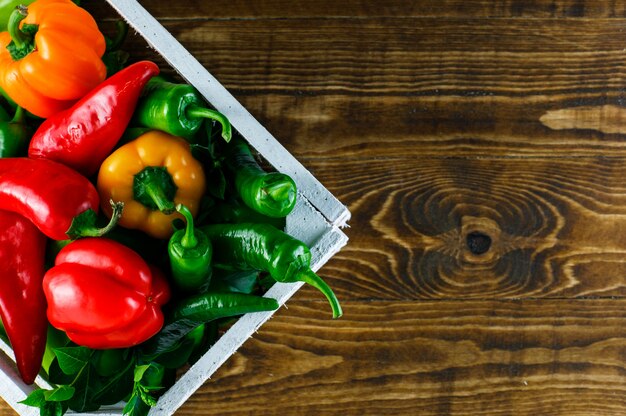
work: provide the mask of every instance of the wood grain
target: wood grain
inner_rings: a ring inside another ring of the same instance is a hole
[[[381,2],[358,0],[346,0],[339,2],[331,0],[321,0],[314,2],[279,0],[268,0],[261,2],[251,2],[243,0],[220,0],[208,2],[201,0],[193,0],[182,2],[174,2],[164,7],[161,0],[144,0],[140,3],[154,15],[162,19],[191,19],[196,20],[245,18],[249,19],[272,18],[320,17],[327,18],[340,17],[363,18],[393,16],[420,17],[487,17],[491,18],[504,17],[516,17],[533,18],[542,17],[571,18],[583,17],[606,18],[626,18],[626,5],[623,1],[601,0],[554,0],[550,1],[534,0],[523,1],[515,0],[494,1],[488,0],[423,0],[419,1],[389,0]],[[87,7],[97,8],[99,14],[105,7],[100,3],[93,4],[87,3]]]
[[[626,160],[582,158],[568,159],[478,159],[456,158],[436,159],[415,157],[403,159],[382,159],[366,162],[361,159],[303,160],[316,176],[355,213],[346,232],[351,241],[322,271],[342,298],[387,299],[455,299],[468,298],[601,297],[625,295],[626,219]],[[483,253],[473,252],[469,240],[473,232],[487,237],[492,242]]]
[[[325,321],[325,304],[301,301],[297,294],[286,311],[281,311],[269,322],[180,410],[179,415],[234,415],[249,414],[272,415],[396,415],[401,414],[440,415],[625,415],[626,374],[623,365],[626,330],[626,303],[622,300],[605,300],[385,302],[345,302],[346,318],[333,322]]]
[[[328,306],[317,291],[305,287],[180,410],[178,415],[517,415],[626,415],[626,307],[626,149],[623,122],[626,105],[623,27],[626,19],[626,2],[619,0],[507,0],[341,1],[185,1],[145,0],[141,1],[314,175],[351,209],[350,243],[319,272],[342,300],[345,316],[336,322],[328,319]],[[138,38],[132,35],[125,45],[133,60],[155,59],[169,76],[174,73]],[[109,31],[114,14],[101,2],[85,2]],[[13,414],[1,401],[0,414]]]
[[[605,105],[601,106],[583,106],[566,108],[549,111],[540,117],[540,121],[546,126],[550,128],[559,130],[566,129],[585,129],[596,130],[605,133],[617,133],[622,134],[626,133],[626,108],[613,105]]]
[[[540,122],[546,113],[579,106],[626,106],[623,99],[623,43],[611,34],[621,30],[621,21],[614,19],[545,20],[541,25],[522,19],[484,19],[480,20],[387,18],[362,20],[338,19],[304,19],[195,22],[193,28],[188,28],[184,21],[166,22],[167,26],[247,108],[296,155],[328,157],[388,157],[411,154],[417,146],[421,155],[448,156],[583,156],[626,155],[622,135],[611,132],[570,130],[557,132]],[[136,59],[149,58],[151,53],[140,40],[134,39],[127,44]]]

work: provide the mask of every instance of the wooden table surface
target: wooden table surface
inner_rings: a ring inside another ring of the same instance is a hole
[[[178,416],[225,415],[622,415],[626,414],[626,85],[626,2],[611,0],[433,0],[343,1],[143,0],[143,4],[352,212],[348,245],[319,272],[335,290],[344,307],[344,318],[330,321],[328,305],[314,289],[303,288],[180,409]],[[154,57],[139,41],[131,39],[127,45],[133,57]],[[87,3],[96,15],[109,16],[105,6]],[[0,414],[13,414],[6,404],[0,403]]]

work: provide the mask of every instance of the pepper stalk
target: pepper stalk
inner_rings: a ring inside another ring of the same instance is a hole
[[[117,224],[122,215],[124,206],[124,202],[114,202],[111,198],[110,203],[112,210],[112,214],[108,224],[103,227],[96,227],[97,215],[91,208],[85,211],[74,218],[69,229],[66,233],[68,237],[72,240],[85,237],[99,237],[103,236],[113,229]]]
[[[206,286],[210,283],[212,272],[211,268],[212,246],[210,241],[204,232],[194,227],[194,220],[192,215],[188,208],[182,204],[178,204],[175,209],[184,216],[186,221],[186,228],[175,232],[170,239],[168,245],[168,251],[173,280],[180,289],[186,291],[194,291]]]
[[[34,50],[35,46],[34,41],[34,35],[37,31],[38,27],[37,25],[24,25],[20,30],[20,24],[28,15],[28,7],[19,4],[11,14],[7,25],[7,29],[11,37],[12,41],[7,47],[13,59],[17,61],[27,55]]]

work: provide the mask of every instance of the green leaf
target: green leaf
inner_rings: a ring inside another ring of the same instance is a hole
[[[45,402],[45,394],[46,390],[39,388],[30,393],[25,399],[19,402],[20,403],[26,405],[26,406],[39,407]]]
[[[148,391],[145,387],[141,386],[140,387],[138,391],[139,391],[139,395],[142,401],[147,405],[151,407],[156,405],[156,399],[150,395]]]
[[[98,378],[94,373],[92,366],[87,365],[83,368],[80,373],[72,384],[75,387],[76,391],[72,398],[68,401],[69,407],[76,412],[83,412],[96,410],[101,406],[92,400],[94,393],[100,386],[100,382]]]
[[[127,416],[144,416],[148,414],[150,407],[143,402],[137,394],[133,394],[125,406],[123,410],[123,414]]]
[[[213,292],[233,292],[249,294],[253,294],[256,290],[258,286],[259,276],[260,272],[256,270],[248,270],[231,272],[216,268],[210,283],[209,290]]]
[[[162,384],[165,368],[160,364],[153,362],[149,362],[148,364],[135,366],[134,373],[134,383],[133,392],[124,409],[123,414],[129,416],[146,416],[150,409],[149,408],[157,404],[156,398],[149,392],[164,389],[156,384]]]
[[[61,416],[65,413],[66,409],[60,402],[56,401],[51,401],[49,402],[44,402],[40,407],[40,416]]]
[[[57,385],[68,385],[72,383],[75,377],[74,376],[65,374],[61,369],[59,365],[58,360],[55,355],[55,357],[50,365],[48,372],[48,377],[50,382]]]
[[[87,348],[88,347],[69,347],[55,348],[54,351],[61,369],[65,374],[70,375],[77,374],[82,368],[86,366],[93,351]]]
[[[53,390],[44,391],[45,401],[58,402],[69,400],[73,396],[75,392],[75,388],[71,386],[64,386],[62,385]]]
[[[125,398],[133,389],[134,384],[133,375],[134,364],[135,360],[129,360],[129,364],[122,371],[107,379],[105,379],[101,388],[94,392],[93,399],[96,403],[103,405],[109,405],[117,403]]]
[[[135,383],[139,383],[143,377],[146,371],[150,368],[150,364],[145,364],[147,365],[140,365],[135,367],[134,374],[134,381]]]
[[[162,365],[166,368],[172,369],[176,369],[184,365],[188,360],[194,345],[192,339],[183,339],[165,351],[155,354],[145,355],[144,358]]]
[[[107,78],[124,68],[129,58],[129,53],[121,50],[116,50],[114,51],[110,51],[104,54],[101,58],[106,67],[107,71]]]
[[[156,391],[164,389],[164,387],[162,386],[147,386],[143,385],[139,387],[145,391],[145,392],[149,392]]]

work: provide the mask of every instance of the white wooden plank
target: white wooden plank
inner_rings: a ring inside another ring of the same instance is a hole
[[[23,401],[33,389],[33,387],[25,385],[21,380],[14,364],[14,358],[11,350],[11,357],[0,351],[0,392],[3,399],[19,414],[23,416],[39,416],[39,410],[35,408],[23,405],[18,402]],[[0,343],[7,345],[1,339]]]

